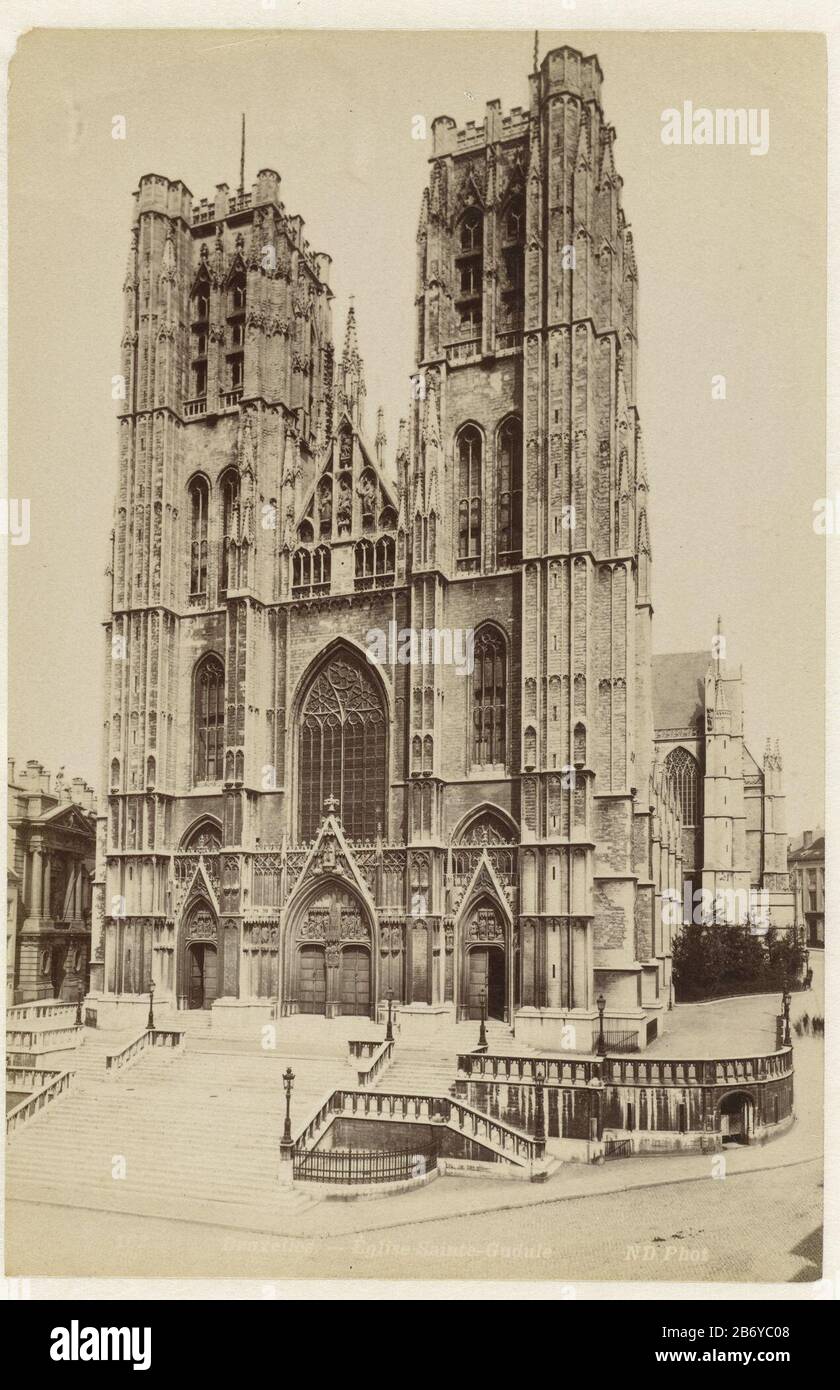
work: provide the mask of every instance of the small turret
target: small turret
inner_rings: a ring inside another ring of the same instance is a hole
[[[355,428],[362,433],[364,425],[364,402],[366,395],[363,361],[359,352],[355,312],[352,297],[347,319],[343,351],[338,370],[339,412],[346,412]]]
[[[380,406],[377,412],[377,430],[375,438],[375,447],[377,462],[380,468],[384,468],[385,460],[385,453],[387,441],[385,429],[384,409]]]

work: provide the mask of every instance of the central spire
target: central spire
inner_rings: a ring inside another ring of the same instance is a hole
[[[341,404],[348,414],[354,426],[361,431],[364,424],[364,400],[366,393],[364,374],[364,366],[359,349],[354,301],[351,295],[347,318],[342,359],[339,365],[339,373]]]

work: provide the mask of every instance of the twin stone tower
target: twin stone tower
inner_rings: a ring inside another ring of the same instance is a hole
[[[157,1009],[212,1008],[214,1026],[245,1031],[274,1013],[381,1014],[390,990],[404,1028],[422,1032],[485,1011],[512,1024],[523,1041],[589,1051],[599,1028],[599,995],[607,1029],[647,1042],[661,1030],[670,990],[670,935],[660,896],[683,887],[677,794],[653,763],[649,486],[637,409],[637,270],[596,60],[564,47],[548,53],[530,79],[530,107],[505,114],[491,101],[481,125],[436,119],[417,236],[416,368],[394,455],[388,451],[380,412],[372,444],[365,428],[365,373],[351,307],[341,353],[333,347],[329,254],[314,252],[280,199],[280,176],[264,168],[251,188],[197,203],[183,183],[152,174],[140,179],[125,281],[119,473],[108,597],[103,785],[93,926],[91,995],[102,1027],[144,1017],[151,980]]]

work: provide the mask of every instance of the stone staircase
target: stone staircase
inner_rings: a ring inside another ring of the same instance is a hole
[[[291,1108],[292,1130],[296,1134],[327,1094],[356,1080],[343,1049],[318,1057],[297,1057],[289,1052],[225,1051],[210,1039],[191,1038],[184,1053],[158,1049],[142,1054],[131,1068],[109,1080],[98,1069],[106,1050],[114,1050],[113,1034],[105,1044],[104,1035],[91,1046],[87,1037],[78,1054],[87,1056],[69,1093],[11,1136],[7,1148],[7,1198],[231,1225],[256,1224],[256,1229],[271,1229],[273,1219],[306,1208],[316,1198],[278,1183],[279,1145],[284,1115],[283,1071],[290,1065],[295,1074]],[[125,1177],[114,1177],[123,1159]]]
[[[290,1066],[295,1076],[290,1107],[292,1134],[296,1137],[334,1091],[356,1091],[359,1061],[348,1057],[348,1039],[384,1039],[384,1028],[365,1019],[290,1018],[277,1020],[276,1048],[263,1051],[253,1038],[225,1039],[214,1035],[210,1014],[197,1012],[159,1019],[159,1027],[179,1026],[186,1031],[185,1050],[151,1047],[114,1073],[106,1071],[106,1058],[138,1036],[135,1028],[122,1035],[83,1029],[80,1044],[61,1061],[75,1073],[70,1089],[9,1136],[6,1150],[7,1198],[263,1230],[281,1229],[284,1220],[322,1197],[279,1182],[279,1146],[285,1111],[283,1072]],[[450,1097],[459,1053],[473,1050],[478,1040],[477,1024],[449,1024],[432,1039],[397,1041],[392,1064],[376,1079],[376,1090]],[[489,1051],[521,1054],[508,1027],[494,1022],[487,1025]]]
[[[75,1008],[70,1008],[64,1016],[57,1014],[52,1017],[32,1020],[18,1019],[7,1021],[5,1035],[6,1058],[11,1065],[29,1065],[62,1068],[68,1055],[78,1047],[83,1030],[75,1025]]]
[[[384,1091],[448,1096],[457,1076],[457,1055],[474,1051],[478,1044],[479,1023],[470,1021],[443,1025],[427,1040],[397,1038],[392,1062],[377,1078],[374,1088]],[[486,1025],[488,1052],[506,1055],[533,1055],[533,1049],[518,1044],[509,1025],[491,1019]]]

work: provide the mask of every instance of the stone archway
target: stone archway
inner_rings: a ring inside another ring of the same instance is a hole
[[[461,932],[462,944],[461,984],[459,1014],[464,1019],[477,1019],[481,1016],[483,995],[486,1017],[501,1020],[508,1020],[510,1008],[510,944],[505,919],[498,905],[489,898],[482,898],[465,915]]]
[[[185,959],[187,1005],[188,1009],[209,1009],[218,993],[218,958],[216,945],[205,941],[192,941],[187,944]]]
[[[221,992],[220,964],[220,935],[218,919],[209,901],[199,897],[185,913],[181,925],[178,956],[178,1009],[208,1009]]]
[[[346,1015],[374,1017],[377,997],[376,962],[373,933],[367,910],[359,896],[346,884],[331,879],[306,898],[291,916],[287,931],[286,967],[284,977],[283,1013],[308,1013],[331,1017]]]
[[[751,1094],[745,1091],[729,1092],[721,1101],[719,1106],[720,1130],[724,1144],[750,1144],[754,1126],[754,1100]]]

